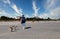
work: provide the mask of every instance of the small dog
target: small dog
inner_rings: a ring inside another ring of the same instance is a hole
[[[11,32],[17,31],[16,30],[17,26],[11,26],[9,27]]]

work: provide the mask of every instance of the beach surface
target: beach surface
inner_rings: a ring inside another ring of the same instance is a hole
[[[23,31],[22,26],[19,21],[6,21],[8,22],[4,21],[1,21],[0,24],[0,39],[60,39],[60,21],[46,21],[32,22],[26,22],[26,27],[32,27],[28,29],[24,29]],[[17,26],[17,30],[14,32],[10,32],[9,29],[10,26]]]

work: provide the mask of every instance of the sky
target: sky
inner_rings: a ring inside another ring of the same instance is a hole
[[[34,16],[42,18],[46,18],[50,17],[52,19],[56,19],[60,18],[60,0],[0,0],[0,16],[6,16],[15,18],[19,16],[25,15],[25,17],[36,17]]]

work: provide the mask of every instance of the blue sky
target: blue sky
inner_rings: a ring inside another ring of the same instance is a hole
[[[41,18],[48,18],[49,17],[53,19],[57,19],[60,18],[60,0],[0,0],[0,16],[6,16],[16,18],[18,16],[20,16],[24,14],[26,18],[27,17],[32,17],[37,16]]]

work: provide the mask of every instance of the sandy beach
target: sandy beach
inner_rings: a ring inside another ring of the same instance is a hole
[[[31,28],[23,30],[21,25],[19,21],[6,21],[8,22],[4,21],[6,22],[2,21],[0,23],[0,39],[60,39],[60,21],[45,21],[33,22],[35,23],[31,22],[26,22],[26,26],[28,27],[32,27]],[[14,32],[10,32],[9,29],[10,26],[14,26],[12,25],[17,26],[17,30]]]

